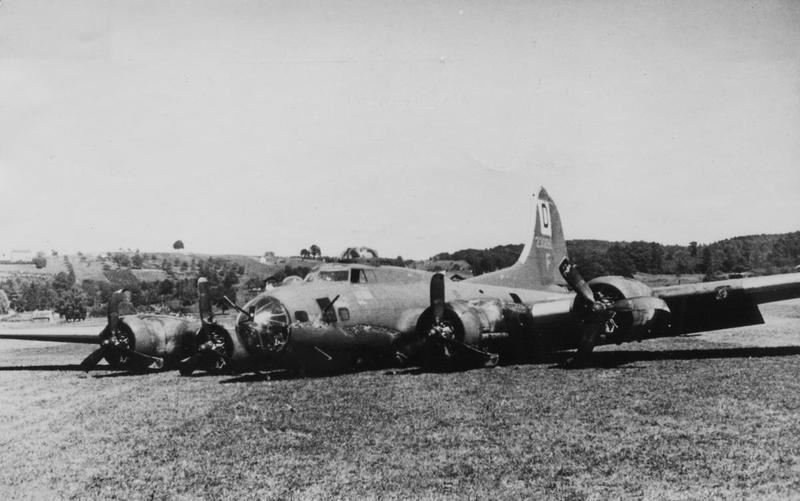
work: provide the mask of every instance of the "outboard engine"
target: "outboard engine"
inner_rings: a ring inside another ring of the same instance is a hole
[[[618,343],[668,335],[670,327],[671,312],[665,301],[653,295],[652,290],[645,284],[639,281],[619,276],[606,276],[593,279],[588,284],[595,297],[596,303],[603,305],[598,313],[605,323],[604,328],[599,333],[598,343]],[[584,301],[579,294],[575,301]]]

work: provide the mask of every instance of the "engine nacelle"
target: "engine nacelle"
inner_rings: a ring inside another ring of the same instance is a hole
[[[120,325],[121,335],[126,337],[127,343],[132,350],[149,356],[162,358],[168,362],[174,362],[192,354],[195,347],[195,341],[194,336],[199,326],[198,322],[191,323],[175,317],[164,315],[151,315],[139,316],[131,315],[120,317]],[[112,365],[124,365],[125,360],[115,356],[111,356],[112,360],[106,360]]]
[[[477,346],[487,339],[507,338],[530,330],[532,324],[529,307],[506,302],[491,297],[490,299],[456,300],[446,303],[443,321],[451,325],[454,329],[453,336],[456,341],[473,346]],[[428,332],[433,322],[433,315],[430,308],[422,313],[417,324],[417,332],[424,333]]]
[[[606,321],[605,339],[600,342],[614,342],[618,343],[668,335],[670,328],[671,311],[665,301],[653,295],[652,290],[645,284],[639,281],[619,276],[605,276],[593,279],[588,283],[597,300],[607,306],[607,311],[612,313],[611,321]]]
[[[490,317],[492,310],[488,312],[470,305],[467,301],[457,300],[446,303],[442,321],[452,327],[452,339],[458,342],[475,346],[480,343],[483,326],[491,322]],[[428,308],[421,315],[417,324],[417,332],[424,334],[429,332],[434,323],[432,310]]]

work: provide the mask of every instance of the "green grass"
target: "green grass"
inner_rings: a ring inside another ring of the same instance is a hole
[[[265,380],[219,376],[180,378],[173,372],[133,375],[102,371],[88,377],[62,364],[77,364],[92,348],[87,346],[0,349],[0,486],[4,498],[206,499],[412,499],[416,498],[583,499],[643,498],[652,499],[800,498],[800,349],[747,350],[732,344],[739,332],[749,340],[775,332],[769,325],[703,336],[605,348],[599,352],[597,367],[570,371],[549,363],[442,374],[387,374],[377,371],[323,378]],[[798,345],[800,302],[779,304],[772,310],[786,339]],[[40,366],[34,370],[16,370],[32,364]]]

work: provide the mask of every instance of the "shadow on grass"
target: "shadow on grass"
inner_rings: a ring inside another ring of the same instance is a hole
[[[47,365],[25,365],[0,367],[0,373],[5,372],[13,372],[32,371],[43,372],[54,371],[75,372],[84,373],[94,378],[104,378],[130,376],[147,374],[165,371],[169,369],[147,369],[133,370],[122,368],[116,368],[108,366],[101,366],[87,373],[79,364],[49,364]],[[103,371],[105,374],[95,374],[99,371]]]
[[[587,364],[579,365],[572,363],[574,353],[562,353],[554,354],[555,365],[550,368],[571,369],[594,368],[617,368],[624,365],[642,361],[685,360],[693,360],[739,358],[762,358],[800,355],[800,347],[786,346],[782,347],[747,347],[700,349],[666,350],[618,351],[610,351],[596,352],[591,355],[591,359]]]
[[[78,371],[83,372],[83,370],[78,364],[58,365],[52,364],[54,365],[26,365],[14,366],[0,367],[0,372],[27,371]]]
[[[800,347],[738,347],[732,348],[690,349],[672,350],[604,351],[593,353],[588,364],[579,365],[574,363],[574,352],[558,352],[544,355],[529,361],[518,361],[503,365],[536,365],[549,364],[551,369],[573,370],[580,369],[609,369],[613,368],[636,369],[642,366],[630,365],[636,362],[672,360],[689,360],[743,358],[762,358],[800,355]],[[199,372],[187,377],[198,378],[231,376],[218,382],[221,384],[244,383],[254,382],[326,378],[359,372],[366,372],[370,370],[309,373],[303,374],[286,370],[271,370],[271,371],[230,375],[208,372]],[[435,370],[413,367],[380,369],[384,375],[393,376],[445,373],[487,370],[485,368],[475,367],[452,368]],[[134,376],[171,371],[175,368],[131,370],[103,367],[104,374],[89,374],[96,379]],[[49,365],[6,367],[0,367],[0,372],[9,371],[69,371],[84,372],[78,364],[68,365]]]
[[[389,375],[398,371],[392,370],[386,370],[386,368],[371,367],[369,368],[347,370],[315,371],[301,373],[297,371],[282,369],[277,369],[252,373],[247,373],[239,374],[229,379],[221,380],[220,384],[242,383],[264,381],[300,380],[304,379],[308,380],[330,378],[354,374],[372,372],[377,372]],[[421,369],[415,368],[409,368],[402,371],[410,374],[421,373]]]
[[[236,376],[229,379],[221,380],[220,384],[242,383],[263,381],[284,380],[298,379],[320,377],[313,374],[303,376],[286,370],[273,370],[273,371],[249,373],[236,375]]]
[[[138,369],[129,369],[121,368],[117,369],[111,368],[103,368],[99,370],[109,371],[111,373],[103,374],[93,374],[90,370],[91,377],[99,379],[122,377],[137,376],[152,374],[175,371],[174,366],[169,368],[155,369],[148,368]]]

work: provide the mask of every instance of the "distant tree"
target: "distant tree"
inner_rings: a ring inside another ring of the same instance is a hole
[[[315,244],[314,244],[310,246],[310,252],[312,257],[317,258],[322,255],[321,254],[321,250],[319,246]]]
[[[498,269],[497,262],[495,258],[492,254],[488,253],[482,256],[479,261],[479,267],[482,271],[482,273],[488,273],[494,271]]]
[[[778,266],[791,267],[800,265],[800,232],[795,232],[782,235],[775,240],[771,253],[770,251],[768,257],[770,263]]]
[[[693,241],[689,243],[689,254],[692,258],[697,256],[698,247],[698,243],[695,241]]]
[[[98,302],[102,303],[101,293],[101,289],[97,282],[92,280],[86,279],[82,281],[80,286],[85,295],[86,299],[86,303],[88,307],[92,307]]]
[[[184,243],[181,241],[183,240],[176,240],[173,244],[173,249],[177,250],[182,249],[184,249]]]
[[[143,256],[139,254],[138,250],[137,250],[131,259],[131,263],[134,268],[139,269],[141,268],[144,262],[144,258]]]
[[[690,264],[691,257],[690,256],[690,251],[685,250],[681,248],[674,253],[672,257],[672,269],[666,270],[676,274],[683,274],[688,273],[692,271]]]
[[[10,303],[8,296],[4,290],[0,289],[0,314],[7,314],[9,309]]]
[[[620,244],[612,244],[606,252],[606,258],[608,269],[612,274],[630,277],[637,271],[635,264],[626,251],[625,247]]]
[[[19,297],[22,311],[29,311],[53,307],[57,299],[57,293],[46,282],[31,281],[22,284]]]
[[[73,286],[75,281],[74,276],[64,272],[58,272],[54,277],[52,284],[53,288],[58,291],[65,291],[69,289]]]
[[[635,271],[650,273],[660,273],[663,259],[663,250],[659,244],[640,241],[635,241],[628,244],[619,244],[621,248],[628,256],[633,263]]]
[[[87,314],[86,305],[87,296],[79,287],[71,287],[68,289],[64,290],[59,293],[54,309],[59,314],[67,321],[76,321],[85,319]]]
[[[36,267],[38,269],[44,268],[47,264],[47,260],[43,252],[38,252],[34,258],[32,260],[33,263]]]
[[[51,249],[51,254],[53,257],[57,257],[59,253],[58,252],[57,250],[53,249]]]
[[[305,248],[300,251],[300,256],[305,259],[309,257],[311,253],[306,249]]]
[[[174,286],[173,282],[168,279],[166,279],[159,283],[158,293],[165,296],[172,295],[174,291]]]
[[[608,275],[607,260],[606,252],[608,248],[605,242],[594,241],[590,240],[575,240],[567,242],[568,252],[571,261],[579,266],[579,269],[584,278],[587,280],[600,276]]]
[[[127,253],[120,252],[115,252],[111,257],[112,261],[116,263],[120,267],[124,267],[126,268],[131,266],[131,260]]]
[[[222,281],[223,294],[228,297],[235,300],[236,296],[236,291],[234,287],[239,281],[239,277],[237,274],[235,269],[231,268],[225,274]]]
[[[700,269],[707,277],[712,276],[719,270],[720,263],[711,246],[704,246],[702,252],[702,259]]]
[[[187,261],[182,261],[180,266],[180,270],[183,272],[187,272],[189,268],[189,265]]]

